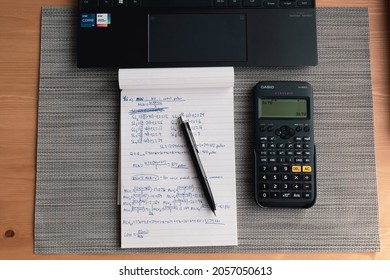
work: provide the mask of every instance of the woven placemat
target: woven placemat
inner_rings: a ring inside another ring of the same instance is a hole
[[[315,67],[285,68],[235,68],[235,119],[238,225],[239,245],[234,247],[217,247],[150,249],[120,249],[120,208],[116,205],[117,193],[119,110],[119,93],[116,69],[76,69],[76,53],[77,11],[71,8],[51,8],[42,9],[41,60],[39,100],[35,225],[35,254],[88,253],[170,253],[225,252],[229,253],[266,252],[357,252],[379,250],[378,213],[375,165],[369,47],[368,10],[364,8],[318,8],[318,31],[319,65]],[[317,154],[318,199],[316,205],[309,209],[263,209],[256,206],[253,197],[253,134],[252,87],[261,80],[300,80],[310,82],[314,87],[315,135]]]

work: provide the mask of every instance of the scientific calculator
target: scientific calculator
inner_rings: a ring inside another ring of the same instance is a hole
[[[316,199],[316,160],[314,140],[313,113],[313,95],[312,86],[306,82],[260,82],[254,87],[255,121],[255,200],[258,205],[264,207],[280,207],[307,208],[312,206]]]

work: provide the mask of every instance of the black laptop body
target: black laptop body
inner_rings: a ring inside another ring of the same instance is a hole
[[[79,0],[77,56],[78,67],[112,67],[125,68],[205,66],[313,66],[317,64],[317,46],[315,1],[253,0]]]

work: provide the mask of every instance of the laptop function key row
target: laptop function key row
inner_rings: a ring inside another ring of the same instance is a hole
[[[80,9],[108,8],[113,7],[124,7],[135,8],[139,7],[154,8],[306,8],[310,8],[314,7],[314,1],[308,0],[290,0],[292,1],[284,0],[80,0]]]

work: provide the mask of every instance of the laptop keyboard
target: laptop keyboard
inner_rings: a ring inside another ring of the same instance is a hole
[[[142,8],[140,7],[149,8],[227,8],[225,9],[232,8],[236,9],[239,8],[283,8],[314,8],[315,4],[313,0],[294,0],[290,1],[286,0],[79,0],[81,10],[87,9],[106,8],[116,7],[119,8]]]

